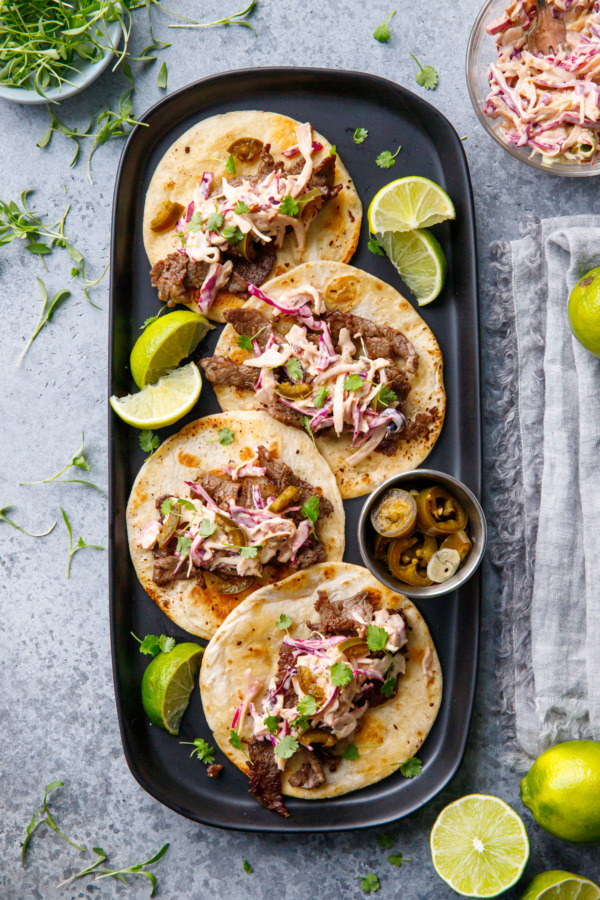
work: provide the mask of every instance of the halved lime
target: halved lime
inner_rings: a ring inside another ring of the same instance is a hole
[[[374,197],[369,207],[368,214],[369,229],[373,233],[383,233],[389,231],[402,232],[427,227],[446,220],[455,218],[455,208],[448,194],[435,182],[420,176],[409,176],[394,181],[383,187]]]
[[[537,875],[529,885],[520,900],[600,900],[600,887],[587,879],[564,871],[552,870]]]
[[[177,644],[169,653],[162,652],[151,661],[145,671],[142,682],[142,700],[145,712],[152,723],[172,734],[178,734],[182,716],[187,708],[204,650],[202,646],[189,642]]]
[[[150,324],[138,338],[131,353],[130,362],[132,375],[138,387],[142,388],[148,384],[153,384],[170,370],[178,366],[181,361],[192,353],[205,335],[213,327],[205,317],[189,310],[180,310],[169,313]]]
[[[185,366],[171,371],[156,383],[148,385],[136,394],[131,394],[122,398],[110,397],[110,403],[115,413],[128,424],[140,429],[153,429],[163,427],[171,424],[179,419],[192,409],[201,394],[202,380],[197,366],[192,362]]]
[[[447,272],[447,262],[441,246],[433,234],[426,229],[404,232],[388,232],[376,235],[396,269],[421,306],[432,302],[442,290]]]
[[[498,797],[473,793],[452,803],[441,812],[432,829],[430,841],[433,864],[439,876],[450,885],[453,890],[464,896],[478,898],[494,897],[507,890],[519,880],[529,857],[529,842],[523,822],[514,810]]]

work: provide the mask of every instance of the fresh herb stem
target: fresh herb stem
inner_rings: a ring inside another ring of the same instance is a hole
[[[103,848],[95,847],[94,846],[93,851],[98,857],[94,863],[67,879],[57,884],[56,887],[60,888],[74,881],[91,873],[108,858]]]
[[[42,308],[38,321],[32,334],[25,346],[17,361],[16,365],[19,366],[22,360],[28,351],[31,345],[44,326],[52,319],[54,313],[60,304],[70,296],[70,291],[63,289],[59,291],[49,300],[46,287],[44,283],[40,278],[36,277],[38,283],[42,294],[43,301]]]
[[[68,204],[61,218],[55,222],[43,224],[37,212],[29,208],[27,204],[28,195],[32,192],[30,188],[22,192],[20,196],[20,205],[14,201],[0,201],[0,248],[18,239],[27,241],[26,249],[35,255],[40,256],[47,271],[44,256],[52,252],[55,246],[64,247],[72,258],[79,263],[84,259],[81,254],[68,240],[64,233],[66,219],[70,209]]]
[[[101,309],[101,307],[94,303],[91,299],[88,292],[90,288],[96,287],[103,279],[110,267],[110,263],[107,264],[100,276],[96,279],[87,279],[85,275],[85,263],[82,259],[80,272],[75,266],[71,273],[79,285],[80,285],[84,288],[83,292],[86,299],[90,305],[97,309]],[[81,275],[81,279],[76,276]]]
[[[82,441],[80,446],[72,458],[65,465],[60,471],[53,475],[41,480],[20,482],[19,485],[33,485],[51,483],[59,481],[59,483],[74,483],[83,484],[92,487],[106,497],[105,492],[97,485],[89,481],[81,479],[61,479],[60,476],[73,467],[89,471],[90,467],[84,455],[84,434],[82,431]]]
[[[82,852],[86,852],[86,848],[69,839],[59,828],[50,812],[48,805],[48,797],[50,793],[59,787],[62,787],[64,783],[60,781],[53,781],[46,787],[42,804],[36,811],[26,829],[26,835],[22,845],[21,861],[23,866],[25,865],[25,858],[31,839],[37,828],[44,824],[48,825],[66,842],[73,847]]]
[[[170,845],[167,843],[150,859],[144,862],[127,867],[119,870],[103,869],[98,869],[96,879],[100,880],[106,877],[112,877],[122,882],[126,883],[124,876],[128,874],[141,875],[145,877],[151,882],[152,888],[150,896],[152,896],[157,884],[156,876],[150,872],[144,871],[143,867],[154,864],[160,860],[167,851]]]
[[[187,20],[189,24],[170,24],[168,28],[207,28],[222,25],[240,25],[251,29],[256,36],[258,36],[256,31],[252,24],[243,17],[250,13],[256,4],[257,0],[251,0],[250,4],[242,11],[225,17],[221,19],[206,23],[200,23],[194,20]],[[155,0],[151,0],[157,5],[163,7]]]
[[[11,503],[0,508],[0,520],[10,525],[14,528],[29,536],[36,538],[44,537],[50,534],[56,525],[56,520],[47,531],[40,533],[33,533],[16,524],[6,515],[6,511],[13,508]]]
[[[68,531],[69,539],[69,553],[67,567],[67,579],[70,579],[70,569],[72,559],[76,552],[82,549],[92,549],[102,550],[106,549],[102,545],[87,544],[80,536],[75,546],[73,543],[72,528],[68,516],[62,507],[59,507]]]

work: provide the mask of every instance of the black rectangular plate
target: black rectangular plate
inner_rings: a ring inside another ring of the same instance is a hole
[[[479,494],[481,471],[476,260],[472,195],[467,165],[461,142],[450,123],[428,103],[392,82],[364,73],[296,68],[265,68],[231,72],[199,81],[163,99],[142,118],[150,127],[136,127],[128,141],[118,171],[113,212],[110,329],[110,393],[121,395],[132,389],[128,356],[144,319],[156,312],[159,305],[148,276],[149,267],[142,242],[142,215],[145,195],[153,170],[171,143],[198,120],[234,109],[255,109],[279,112],[310,123],[335,145],[356,184],[365,212],[377,188],[403,175],[424,175],[445,187],[456,205],[456,221],[435,228],[448,260],[448,278],[441,297],[420,311],[438,339],[444,356],[448,409],[442,434],[426,464],[460,478]],[[479,579],[475,577],[455,595],[417,604],[429,624],[441,661],[444,678],[444,694],[439,716],[420,754],[424,768],[420,777],[408,781],[399,772],[365,789],[338,798],[311,802],[293,799],[286,801],[292,816],[288,821],[263,809],[248,794],[248,779],[229,763],[218,780],[208,779],[203,768],[179,742],[201,737],[213,742],[202,712],[199,691],[195,690],[178,739],[150,725],[144,714],[139,688],[148,657],[142,657],[131,634],[167,633],[184,640],[187,636],[163,615],[140,587],[128,554],[125,513],[129,491],[143,460],[137,433],[111,414],[109,418],[110,460],[110,612],[115,691],[124,752],[133,776],[154,798],[191,819],[214,826],[261,831],[332,831],[380,825],[411,813],[432,798],[455,775],[463,755],[475,690],[479,623]],[[367,251],[367,226],[364,220],[360,246],[351,262],[405,291],[390,262]],[[364,498],[346,501],[346,560],[361,564],[356,535],[357,520]],[[163,439],[192,419],[220,410],[210,386],[206,383],[195,411],[160,435]],[[402,145],[394,167],[383,171],[375,165],[375,156],[384,149],[394,151]],[[359,147],[352,139],[357,126],[368,128],[370,137]],[[218,329],[205,342],[212,351]]]

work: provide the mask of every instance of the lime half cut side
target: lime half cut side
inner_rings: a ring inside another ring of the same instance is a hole
[[[524,824],[516,812],[501,799],[489,795],[473,794],[461,798],[448,806],[441,812],[432,829],[430,841],[433,864],[438,874],[454,890],[463,896],[477,898],[495,897],[513,886],[521,876],[529,856],[529,843]]]
[[[202,382],[199,370],[193,362],[173,370],[158,380],[157,384],[149,384],[137,393],[120,398],[113,396],[109,400],[115,413],[128,424],[140,429],[154,429],[164,427],[175,422],[192,409],[201,394]]]
[[[151,661],[145,671],[142,682],[142,700],[145,712],[152,723],[172,734],[178,734],[182,716],[187,708],[204,651],[203,647],[194,643],[187,642],[179,644],[168,653],[162,652]]]
[[[583,877],[559,870],[553,870],[537,875],[529,885],[520,900],[600,900],[600,887],[589,880]]]
[[[170,370],[178,366],[182,360],[190,355],[212,327],[209,321],[203,316],[189,310],[178,310],[167,314],[148,325],[137,340],[131,353],[130,362],[133,378],[139,388],[155,383]]]
[[[441,246],[432,233],[425,229],[415,231],[403,232],[387,232],[378,236],[379,241],[403,280],[414,295],[420,306],[430,303],[439,295],[444,285],[447,271],[447,262]]]
[[[374,197],[369,207],[368,214],[369,229],[373,233],[383,233],[389,231],[400,232],[429,227],[446,220],[455,218],[455,208],[448,194],[438,185],[429,179],[419,176],[410,176],[393,181],[383,187]]]

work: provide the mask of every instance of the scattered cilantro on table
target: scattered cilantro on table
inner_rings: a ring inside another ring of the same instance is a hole
[[[385,850],[391,849],[391,848],[395,842],[395,838],[392,834],[386,833],[382,833],[378,835],[378,842],[381,848]]]
[[[150,458],[160,445],[161,441],[159,436],[150,430],[141,430],[138,436],[140,446],[143,452],[148,454],[148,458]]]
[[[69,552],[67,566],[67,579],[70,579],[70,571],[72,559],[76,552],[83,549],[91,549],[104,550],[105,548],[100,545],[89,544],[84,541],[82,537],[79,537],[77,543],[73,544],[72,528],[67,514],[62,507],[59,507],[68,531],[69,539]]]
[[[194,749],[191,751],[190,756],[195,757],[206,765],[212,765],[215,760],[215,749],[202,738],[197,738],[192,742],[182,741],[178,742],[182,745],[186,745],[193,746]]]
[[[387,169],[395,165],[396,158],[401,149],[401,145],[399,145],[397,151],[393,154],[389,151],[386,150],[381,152],[376,159],[376,165],[381,168]]]
[[[365,141],[368,136],[368,130],[365,128],[359,127],[354,130],[353,139],[356,144],[361,144]]]
[[[56,520],[48,530],[42,533],[33,533],[25,529],[11,520],[6,514],[6,511],[13,508],[12,504],[8,504],[0,508],[0,522],[4,522],[9,525],[27,535],[35,538],[44,537],[50,534],[56,525]]]
[[[401,867],[404,862],[411,861],[410,858],[406,858],[401,854],[391,854],[387,859],[389,863],[397,867]]]
[[[410,54],[420,68],[415,77],[416,82],[421,86],[429,90],[434,90],[438,83],[438,75],[435,69],[430,65],[423,67],[414,54]]]
[[[377,876],[373,873],[368,873],[365,877],[359,876],[355,879],[360,881],[360,886],[365,893],[373,892],[379,890],[380,884]]]
[[[251,865],[248,860],[244,860],[243,865],[243,867],[246,873],[250,874],[253,872],[253,868]]]
[[[27,485],[53,483],[74,483],[81,484],[92,487],[105,497],[106,495],[102,489],[92,482],[82,479],[67,479],[59,478],[70,468],[77,468],[82,470],[89,471],[90,467],[84,455],[84,434],[82,431],[82,441],[80,446],[76,452],[60,471],[53,475],[41,480],[20,482],[19,485]]]
[[[377,41],[381,43],[385,43],[389,41],[390,37],[390,32],[387,23],[395,14],[396,12],[395,8],[374,31],[373,36]]]

